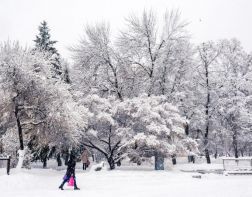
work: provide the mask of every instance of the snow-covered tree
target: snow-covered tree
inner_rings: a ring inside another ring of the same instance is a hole
[[[123,100],[123,86],[124,82],[123,69],[124,61],[113,45],[110,34],[110,30],[109,26],[103,23],[95,26],[86,26],[85,34],[80,43],[76,45],[71,48],[75,62],[75,68],[80,75],[79,76],[81,84],[78,83],[78,86],[82,85],[82,91],[90,92],[90,90],[94,88],[98,89],[99,93],[106,96],[115,94],[120,100]]]
[[[204,43],[198,47],[198,62],[195,67],[195,72],[192,76],[192,88],[193,86],[190,102],[186,103],[186,108],[191,106],[190,113],[190,124],[189,124],[191,136],[197,138],[206,154],[223,155],[231,156],[233,151],[237,158],[238,152],[242,152],[243,155],[248,154],[251,146],[250,142],[250,119],[251,115],[248,109],[250,109],[251,81],[251,56],[243,50],[239,41],[234,39],[232,40],[222,40],[216,43],[212,42]]]
[[[177,59],[182,48],[180,45],[187,40],[188,36],[185,30],[187,23],[181,20],[180,14],[178,10],[172,10],[171,12],[167,12],[164,16],[164,22],[162,26],[158,26],[157,16],[151,11],[144,11],[141,17],[138,17],[134,15],[127,18],[127,28],[121,32],[121,34],[117,42],[118,47],[125,58],[126,58],[134,76],[130,76],[135,84],[133,84],[132,88],[148,94],[148,95],[157,94],[165,94],[167,91],[167,81],[171,82],[172,78],[169,74],[174,64],[179,64],[183,66],[186,62],[183,63],[182,59]],[[180,76],[175,77],[175,82]]]
[[[252,57],[244,51],[239,41],[235,39],[231,40],[224,40],[223,43],[224,46],[221,61],[222,74],[221,81],[219,87],[218,93],[219,97],[217,112],[219,113],[221,124],[219,125],[223,130],[226,136],[225,142],[230,144],[234,152],[234,156],[237,157],[239,156],[239,151],[243,155],[247,148],[251,147],[251,127],[252,123],[251,102],[252,89],[251,85],[252,69]]]
[[[130,137],[130,130],[124,127],[120,127],[115,119],[114,114],[114,108],[118,105],[119,101],[113,97],[106,98],[102,98],[97,95],[90,95],[83,99],[83,104],[90,110],[91,114],[89,118],[88,128],[83,134],[82,144],[86,146],[94,149],[102,154],[107,160],[111,169],[115,169],[115,163],[121,159],[123,153],[124,153],[121,147],[127,143]]]
[[[51,65],[52,63],[52,67],[51,69],[55,78],[63,74],[63,68],[62,70],[61,60],[60,56],[57,50],[54,45],[58,42],[57,41],[51,40],[50,30],[46,21],[43,21],[40,25],[38,29],[40,34],[36,35],[36,39],[34,40],[35,44],[35,49],[39,51],[42,51],[47,52],[47,53],[49,57]]]
[[[3,97],[0,105],[3,106],[1,115],[1,119],[9,121],[4,121],[2,127],[6,128],[11,127],[17,130],[20,149],[22,153],[29,142],[29,140],[36,138],[39,143],[35,144],[41,147],[46,146],[55,146],[60,147],[64,145],[72,146],[77,145],[79,136],[79,129],[85,127],[87,119],[85,117],[87,111],[84,107],[78,106],[69,90],[68,85],[55,79],[50,72],[50,60],[47,59],[48,55],[43,52],[34,52],[33,50],[23,49],[16,43],[13,44],[8,42],[2,45],[0,51],[0,84]],[[24,136],[29,139],[28,141],[24,142]]]
[[[217,64],[217,58],[221,55],[222,45],[217,43],[210,42],[200,44],[197,48],[199,61],[198,68],[197,72],[198,72],[198,86],[201,93],[198,104],[202,106],[204,121],[202,132],[204,133],[203,142],[204,147],[203,147],[206,157],[207,163],[211,163],[209,152],[209,134],[211,127],[211,121],[213,122],[215,119],[214,114],[215,103],[216,103],[214,95],[217,88],[216,83],[216,78],[217,74],[220,70]]]
[[[140,163],[143,158],[155,156],[156,160],[158,156],[168,157],[174,155],[184,155],[190,150],[197,151],[197,143],[185,135],[185,126],[187,122],[186,118],[181,117],[178,109],[174,105],[170,104],[165,96],[151,96],[143,95],[143,96],[125,100],[125,101],[118,104],[116,111],[116,118],[119,125],[131,129],[134,135],[128,144],[128,155],[132,160],[132,161]]]
[[[164,96],[144,96],[131,99],[126,99],[121,102],[112,97],[106,98],[102,98],[96,95],[88,96],[83,100],[83,104],[88,107],[92,114],[89,121],[88,128],[84,134],[82,142],[85,146],[95,149],[103,154],[107,160],[111,169],[114,169],[116,162],[127,156],[130,157],[133,162],[141,162],[142,159],[153,156],[170,156],[175,154],[179,155],[183,155],[189,150],[197,150],[197,145],[195,141],[185,135],[184,127],[186,123],[186,119],[181,117],[177,108],[171,105]]]

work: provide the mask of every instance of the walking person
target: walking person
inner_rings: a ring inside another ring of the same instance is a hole
[[[64,179],[62,183],[59,187],[59,189],[64,190],[63,187],[65,183],[69,181],[72,176],[74,179],[74,190],[79,190],[79,188],[77,186],[75,174],[76,158],[72,153],[70,156],[70,160],[68,161],[68,165],[66,175],[65,173]]]
[[[87,149],[84,149],[83,154],[82,152],[81,158],[83,165],[83,170],[86,170],[90,163],[89,159],[88,158],[89,154]]]

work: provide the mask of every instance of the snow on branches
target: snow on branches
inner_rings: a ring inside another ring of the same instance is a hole
[[[185,135],[184,126],[186,124],[187,120],[179,115],[179,112],[177,108],[170,104],[164,96],[143,96],[125,100],[121,102],[114,98],[116,97],[102,98],[97,95],[88,95],[83,101],[83,105],[87,106],[92,114],[89,119],[88,127],[87,131],[83,134],[83,144],[88,147],[93,148],[102,153],[107,159],[111,169],[115,167],[115,163],[126,156],[130,157],[134,161],[142,157],[149,157],[154,156],[155,153],[163,154],[165,156],[170,156],[174,154],[183,155],[190,149],[197,149],[196,143]]]
[[[37,143],[36,146],[55,146],[59,147],[63,146],[77,146],[80,136],[79,130],[86,127],[87,120],[85,116],[87,111],[85,107],[79,106],[69,90],[69,85],[53,77],[50,68],[50,62],[47,58],[48,56],[45,52],[41,52],[27,49],[23,49],[16,43],[11,43],[9,42],[2,45],[0,49],[0,85],[3,97],[0,104],[3,107],[0,119],[8,119],[8,121],[3,121],[4,125],[0,125],[8,132],[7,128],[12,127],[16,129],[19,137],[19,145],[21,150],[24,150],[24,147],[30,142],[24,142],[24,135],[31,140],[36,139]]]

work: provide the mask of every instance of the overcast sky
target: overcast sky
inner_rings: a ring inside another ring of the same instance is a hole
[[[58,40],[57,47],[63,56],[69,57],[69,53],[67,47],[77,42],[83,33],[84,25],[88,23],[90,24],[103,21],[110,23],[113,31],[123,27],[123,22],[125,17],[132,13],[140,13],[145,9],[152,9],[159,14],[163,14],[166,9],[179,8],[182,13],[182,17],[190,22],[188,29],[192,35],[193,41],[197,43],[203,41],[237,37],[241,42],[246,50],[252,51],[252,30],[251,26],[252,14],[252,0],[0,0],[0,42],[8,40],[19,40],[24,45],[33,46],[32,41],[35,37],[39,23],[43,20],[47,21],[51,30],[52,39]]]

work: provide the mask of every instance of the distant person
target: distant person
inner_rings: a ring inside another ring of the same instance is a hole
[[[83,154],[82,152],[81,158],[83,165],[83,170],[86,170],[90,164],[90,162],[88,158],[89,157],[89,153],[87,149],[84,149]]]
[[[70,156],[70,161],[69,159],[67,166],[68,164],[66,175],[65,173],[64,179],[62,183],[59,187],[59,189],[64,190],[63,187],[65,183],[69,181],[72,176],[74,179],[74,190],[79,190],[79,188],[77,186],[75,174],[76,158],[72,153]]]

